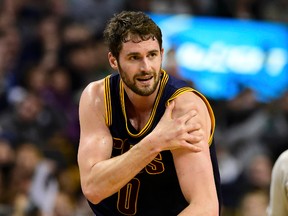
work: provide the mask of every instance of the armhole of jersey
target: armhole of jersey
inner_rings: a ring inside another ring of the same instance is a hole
[[[108,127],[112,125],[112,109],[111,100],[110,83],[110,76],[112,75],[110,75],[105,78],[104,94],[105,110],[105,122]]]
[[[209,113],[211,120],[211,131],[208,143],[209,145],[209,147],[212,143],[213,138],[215,130],[215,118],[214,113],[211,106],[209,102],[204,95],[199,92],[196,90],[190,87],[184,87],[179,89],[168,99],[166,106],[167,105],[168,105],[171,100],[175,99],[175,98],[183,93],[188,92],[193,92],[197,94],[204,102],[205,103]]]

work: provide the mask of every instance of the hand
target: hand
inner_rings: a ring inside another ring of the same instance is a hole
[[[196,145],[202,140],[203,136],[201,129],[201,124],[197,123],[197,110],[192,110],[186,113],[179,117],[172,118],[172,113],[175,105],[175,101],[171,101],[167,107],[164,114],[152,133],[148,136],[153,136],[152,140],[156,140],[157,146],[158,144],[161,150],[172,150],[181,148],[185,148],[190,150],[194,152],[198,152],[202,149]]]

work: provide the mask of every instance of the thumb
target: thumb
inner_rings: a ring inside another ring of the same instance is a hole
[[[166,108],[164,115],[170,118],[172,118],[172,112],[175,106],[175,101],[172,100],[169,104],[168,102],[168,106]]]

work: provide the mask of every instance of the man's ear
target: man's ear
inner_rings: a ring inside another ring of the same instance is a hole
[[[108,60],[110,64],[110,65],[114,70],[118,70],[118,64],[117,59],[113,56],[111,52],[109,52],[108,55]]]

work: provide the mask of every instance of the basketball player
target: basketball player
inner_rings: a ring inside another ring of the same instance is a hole
[[[82,190],[96,216],[132,215],[155,216],[196,215],[214,216],[219,215],[219,175],[214,146],[212,142],[215,123],[212,109],[205,97],[190,87],[183,81],[171,77],[160,67],[163,59],[162,36],[160,28],[152,21],[150,17],[141,12],[129,12],[125,11],[114,16],[109,22],[104,32],[104,36],[109,48],[108,59],[112,68],[119,72],[101,80],[93,82],[86,87],[81,96],[79,112],[80,118],[81,134],[78,155]]]
[[[268,216],[287,216],[288,214],[288,150],[286,150],[279,156],[275,163],[273,167],[272,174],[270,189],[270,200],[268,210]]]

